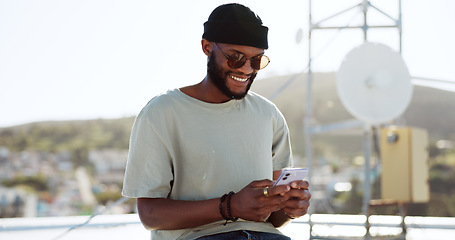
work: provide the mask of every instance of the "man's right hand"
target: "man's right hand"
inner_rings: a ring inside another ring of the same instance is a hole
[[[245,220],[260,222],[266,221],[270,214],[283,208],[283,204],[289,197],[282,196],[291,189],[288,185],[273,186],[273,181],[266,179],[263,180],[253,181],[237,193],[234,194],[231,198],[231,206],[232,216],[241,218]],[[267,187],[268,197],[264,193],[264,188]]]

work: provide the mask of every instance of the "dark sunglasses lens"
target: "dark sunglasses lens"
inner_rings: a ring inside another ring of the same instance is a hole
[[[243,54],[237,53],[232,55],[228,58],[228,66],[233,69],[237,69],[243,67],[246,62],[247,59]],[[256,70],[259,70],[264,68],[268,65],[270,61],[268,57],[264,55],[260,56],[258,56],[251,59],[250,61],[251,63],[251,67]]]
[[[228,66],[232,68],[232,69],[236,69],[240,68],[245,64],[246,60],[246,59],[243,54],[236,53],[236,54],[231,55],[228,60]]]
[[[258,56],[254,58],[251,60],[251,64],[252,68],[258,70],[262,69],[266,67],[270,61],[267,56],[263,55],[262,56]]]

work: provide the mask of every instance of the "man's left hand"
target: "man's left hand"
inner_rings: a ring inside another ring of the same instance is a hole
[[[292,218],[296,218],[304,215],[307,213],[310,202],[311,195],[308,189],[310,184],[306,181],[295,181],[291,183],[291,190],[283,195],[290,198],[283,204],[284,206],[283,210],[288,217]]]

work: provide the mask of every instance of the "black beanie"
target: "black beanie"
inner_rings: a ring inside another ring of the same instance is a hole
[[[208,41],[256,47],[263,49],[268,49],[268,43],[267,38],[268,28],[262,25],[262,22],[258,15],[257,15],[247,7],[240,4],[232,3],[228,4],[222,5],[213,10],[209,17],[207,22],[204,23],[204,33],[202,37]]]

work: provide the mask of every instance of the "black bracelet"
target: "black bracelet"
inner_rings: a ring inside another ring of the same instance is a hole
[[[238,220],[238,217],[232,217],[231,213],[230,202],[231,196],[235,193],[233,191],[229,192],[229,193],[227,197],[227,209],[228,217],[230,221],[235,222]]]
[[[225,219],[227,222],[229,219],[229,218],[225,216],[222,208],[222,205],[224,201],[228,195],[229,194],[225,194],[220,198],[219,211],[220,213],[224,220]]]

